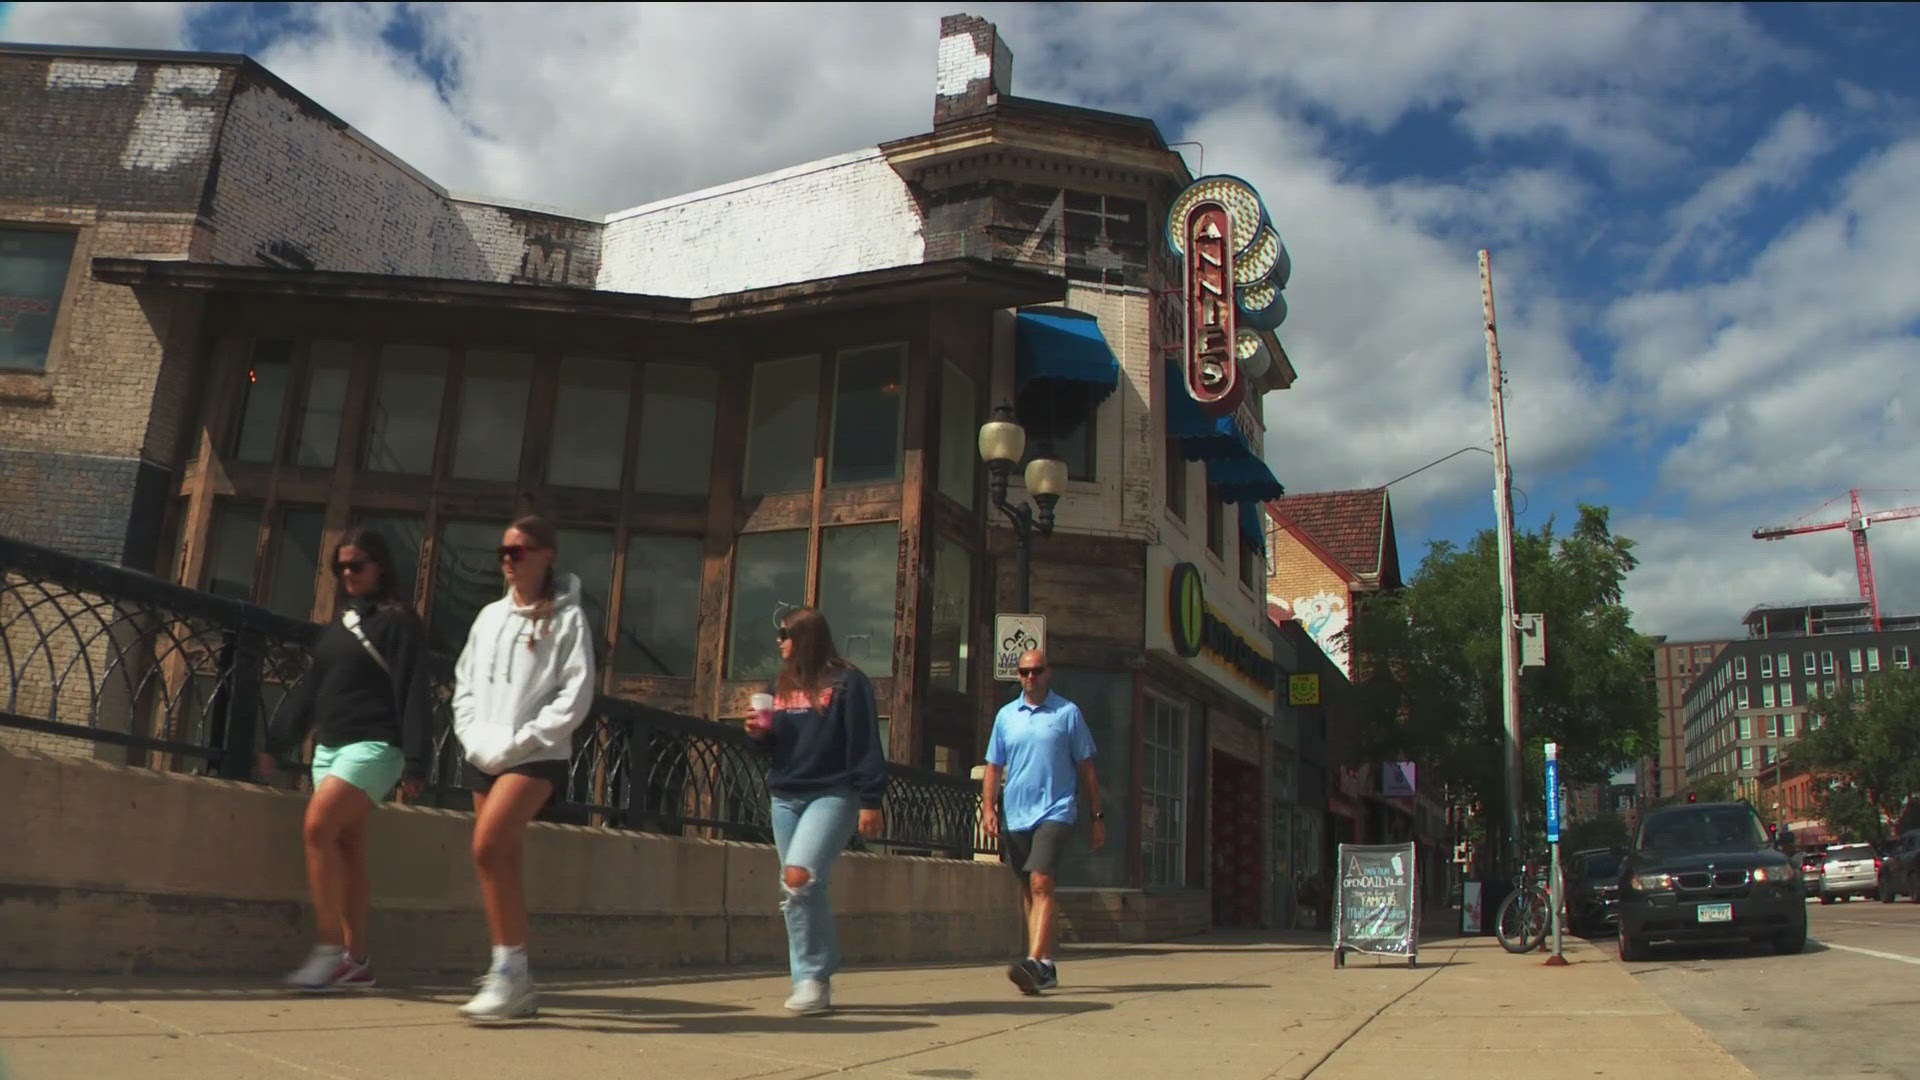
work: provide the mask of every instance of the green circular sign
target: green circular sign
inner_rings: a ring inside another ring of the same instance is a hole
[[[1190,563],[1179,563],[1171,571],[1168,598],[1169,631],[1176,654],[1188,658],[1197,657],[1203,646],[1206,608],[1202,579],[1197,567]]]

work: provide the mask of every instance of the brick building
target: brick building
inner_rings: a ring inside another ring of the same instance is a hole
[[[1656,755],[1640,763],[1637,772],[1642,805],[1686,790],[1687,762],[1685,743],[1685,698],[1688,687],[1729,642],[1724,640],[1707,640],[1671,642],[1662,637],[1656,637],[1652,673],[1659,712]]]
[[[350,525],[374,524],[393,539],[435,646],[457,650],[473,612],[499,589],[491,551],[507,519],[539,511],[562,527],[563,568],[581,575],[603,655],[604,690],[710,719],[736,718],[777,662],[772,629],[783,604],[815,603],[828,613],[846,654],[874,677],[894,759],[960,773],[978,760],[988,719],[1013,690],[992,677],[991,614],[1013,607],[1013,535],[993,518],[974,442],[991,402],[1015,401],[1032,440],[1070,466],[1056,533],[1034,546],[1033,609],[1047,615],[1058,689],[1082,702],[1100,743],[1110,846],[1068,868],[1089,920],[1204,922],[1211,882],[1253,881],[1222,918],[1260,921],[1276,668],[1264,611],[1264,534],[1252,506],[1280,489],[1262,461],[1262,395],[1294,378],[1278,339],[1262,334],[1273,362],[1227,431],[1193,427],[1170,362],[1185,333],[1162,229],[1169,200],[1193,178],[1150,120],[1014,97],[1009,50],[983,19],[942,20],[933,127],[923,134],[596,218],[452,195],[250,60],[236,56],[0,45],[0,530],[316,620],[333,613],[324,555]],[[1062,367],[1048,342],[1064,331],[1102,342],[1104,363]],[[1197,608],[1168,604],[1175,586],[1201,597]]]

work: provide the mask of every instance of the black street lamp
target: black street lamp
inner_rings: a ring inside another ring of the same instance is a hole
[[[1068,475],[1066,463],[1050,456],[1038,456],[1029,462],[1023,475],[1034,505],[1010,503],[1007,498],[1009,475],[1025,455],[1026,431],[1015,419],[1012,407],[1004,402],[995,407],[993,418],[981,427],[977,445],[990,474],[990,494],[993,505],[1007,517],[1015,534],[1016,556],[1017,612],[1024,614],[1030,612],[1030,552],[1033,535],[1050,536],[1054,526],[1054,509],[1066,487]]]

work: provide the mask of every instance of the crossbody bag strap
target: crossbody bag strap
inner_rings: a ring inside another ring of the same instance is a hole
[[[361,621],[359,613],[350,607],[342,614],[342,624],[358,641],[365,650],[385,672],[391,675],[390,666],[384,657],[369,639],[361,628]]]

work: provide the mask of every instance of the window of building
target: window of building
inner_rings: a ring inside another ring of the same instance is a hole
[[[1833,651],[1822,651],[1820,656],[1821,662],[1820,670],[1822,674],[1833,674],[1835,671],[1835,663]]]
[[[546,466],[548,484],[605,490],[620,488],[631,402],[633,367],[630,363],[593,357],[565,357],[559,363],[552,430]],[[706,469],[700,469],[700,478],[704,483]]]
[[[1849,672],[1857,674],[1864,672],[1864,655],[1862,650],[1858,648],[1849,649]]]
[[[1872,646],[1865,649],[1866,659],[1866,668],[1868,672],[1877,672],[1881,670],[1881,658],[1879,646]]]
[[[812,490],[818,413],[819,359],[811,356],[759,362],[754,367],[744,485],[746,495]]]
[[[1167,438],[1164,445],[1166,478],[1165,483],[1165,498],[1167,510],[1176,518],[1184,522],[1186,518],[1189,495],[1188,476],[1191,465],[1182,455],[1181,440]]]
[[[828,484],[860,484],[897,480],[900,476],[903,411],[903,388],[906,351],[903,345],[885,345],[842,351],[837,355],[827,478]]]
[[[1825,697],[1830,698],[1836,697],[1837,685],[1837,681],[1833,679],[1827,679],[1822,681],[1822,692]]]
[[[897,591],[900,530],[897,521],[823,529],[821,535],[818,607],[830,623],[841,655],[872,677],[891,676],[894,672],[895,610]]]
[[[622,674],[692,678],[695,666],[704,545],[699,537],[637,535],[630,537],[625,566],[619,632],[615,649],[615,670]]]
[[[1750,707],[1750,703],[1748,687],[1744,685],[1741,685],[1736,688],[1736,700],[1735,707],[1739,709],[1746,709]]]
[[[1259,551],[1245,535],[1237,535],[1238,566],[1240,583],[1250,589],[1254,589],[1262,577],[1262,569],[1264,561]]]
[[[1142,743],[1142,848],[1144,879],[1148,886],[1181,886],[1185,884],[1184,845],[1186,826],[1184,812],[1186,785],[1186,710],[1154,695],[1148,695]]]
[[[809,538],[806,529],[742,535],[736,541],[727,653],[727,678],[739,680],[768,679],[776,675],[780,661],[775,633],[786,609],[805,605]]]
[[[505,529],[499,521],[449,520],[442,523],[435,549],[435,567],[428,624],[429,643],[434,650],[456,657],[464,647],[473,622],[480,609],[502,595],[505,585],[496,551]]]
[[[1749,747],[1742,747],[1738,750],[1739,764],[1739,768],[1744,771],[1749,771],[1753,769],[1754,763],[1753,748]]]
[[[71,267],[76,238],[73,232],[0,228],[0,370],[44,371],[51,349],[55,322]]]
[[[932,583],[931,639],[929,653],[929,686],[955,692],[966,692],[970,649],[968,638],[972,576],[971,554],[965,547],[943,537],[936,542]]]
[[[941,374],[939,463],[938,468],[938,491],[970,510],[975,506],[978,462],[977,442],[979,425],[976,386],[974,380],[950,362],[944,362]]]
[[[1776,661],[1777,673],[1779,677],[1783,678],[1790,677],[1792,673],[1790,661],[1790,654],[1783,652],[1777,655]]]
[[[1696,646],[1693,651],[1693,658],[1695,662],[1703,664],[1710,661],[1713,655],[1713,649],[1709,646]]]
[[[1817,681],[1813,680],[1809,680],[1804,683],[1805,699],[1809,704],[1818,697],[1819,685]],[[1792,704],[1790,702],[1783,701],[1783,704]]]
[[[610,529],[561,528],[557,530],[558,551],[555,562],[556,573],[571,573],[579,578],[581,590],[581,606],[591,628],[596,664],[604,670],[606,655],[604,645],[613,569],[614,535]]]
[[[534,359],[526,354],[476,349],[466,354],[462,370],[458,427],[451,471],[456,478],[510,483],[518,478]]]
[[[1816,655],[1813,651],[1804,652],[1803,659],[1803,674],[1810,675],[1817,674],[1818,669]]]
[[[271,576],[265,606],[286,617],[304,620],[312,618],[320,563],[324,512],[316,508],[288,508],[281,511],[271,542]]]
[[[1771,708],[1775,707],[1776,701],[1776,695],[1775,686],[1771,683],[1767,684],[1763,684],[1761,688],[1761,704],[1763,708]]]
[[[419,563],[425,532],[425,519],[422,515],[400,514],[370,514],[356,517],[355,527],[377,531],[387,543],[395,562],[396,594],[411,605],[416,597]]]
[[[335,465],[353,362],[353,347],[349,342],[317,341],[310,345],[304,398],[295,451],[295,464],[300,467],[331,468]]]
[[[1905,671],[1910,665],[1909,647],[1905,645],[1893,645],[1892,650],[1892,660],[1894,668]]]
[[[1773,675],[1773,662],[1771,654],[1764,654],[1759,657],[1759,674],[1761,678],[1771,678]]]
[[[256,464],[271,464],[276,458],[283,413],[291,380],[293,343],[283,339],[260,339],[253,342],[233,448],[233,456],[237,461]]]
[[[1743,716],[1738,719],[1737,725],[1738,727],[1738,738],[1742,740],[1747,740],[1753,737],[1752,717]]]
[[[365,465],[371,471],[421,475],[432,474],[448,364],[448,350],[436,346],[387,345],[381,349],[373,413],[370,419]]]
[[[705,496],[709,493],[719,380],[717,371],[681,364],[651,363],[643,367],[640,429],[634,467],[634,490],[641,493]],[[770,454],[782,453],[783,439],[795,438],[788,448],[795,460],[775,463],[783,468],[792,467],[804,474],[796,488],[772,488],[748,490],[808,490],[812,488],[817,364],[807,358],[804,380],[794,371],[784,372],[796,382],[783,382],[781,375],[768,375],[767,395],[777,394],[783,385],[804,393],[805,401],[792,415],[783,413],[772,418],[761,446]],[[755,403],[762,402],[759,371],[756,367]],[[792,424],[802,425],[805,431],[788,431]],[[784,482],[785,473],[771,478]]]
[[[244,601],[252,601],[261,511],[259,504],[225,502],[216,506],[209,528],[208,547],[205,562],[205,591],[221,597]]]
[[[1766,736],[1770,738],[1775,738],[1779,736],[1780,730],[1780,718],[1776,715],[1770,715],[1765,718],[1765,728]]]
[[[1225,504],[1217,487],[1209,484],[1206,491],[1206,542],[1208,550],[1217,557],[1224,557],[1225,517]]]
[[[1736,679],[1743,679],[1747,678],[1747,665],[1745,656],[1734,657],[1733,668],[1733,677]]]
[[[1795,730],[1796,724],[1794,714],[1788,714],[1781,717],[1781,736],[1784,738],[1791,738],[1795,737]],[[1817,727],[1817,719],[1815,722]]]
[[[1760,749],[1759,759],[1761,768],[1767,768],[1772,766],[1775,758],[1774,747],[1770,745],[1763,745]]]

